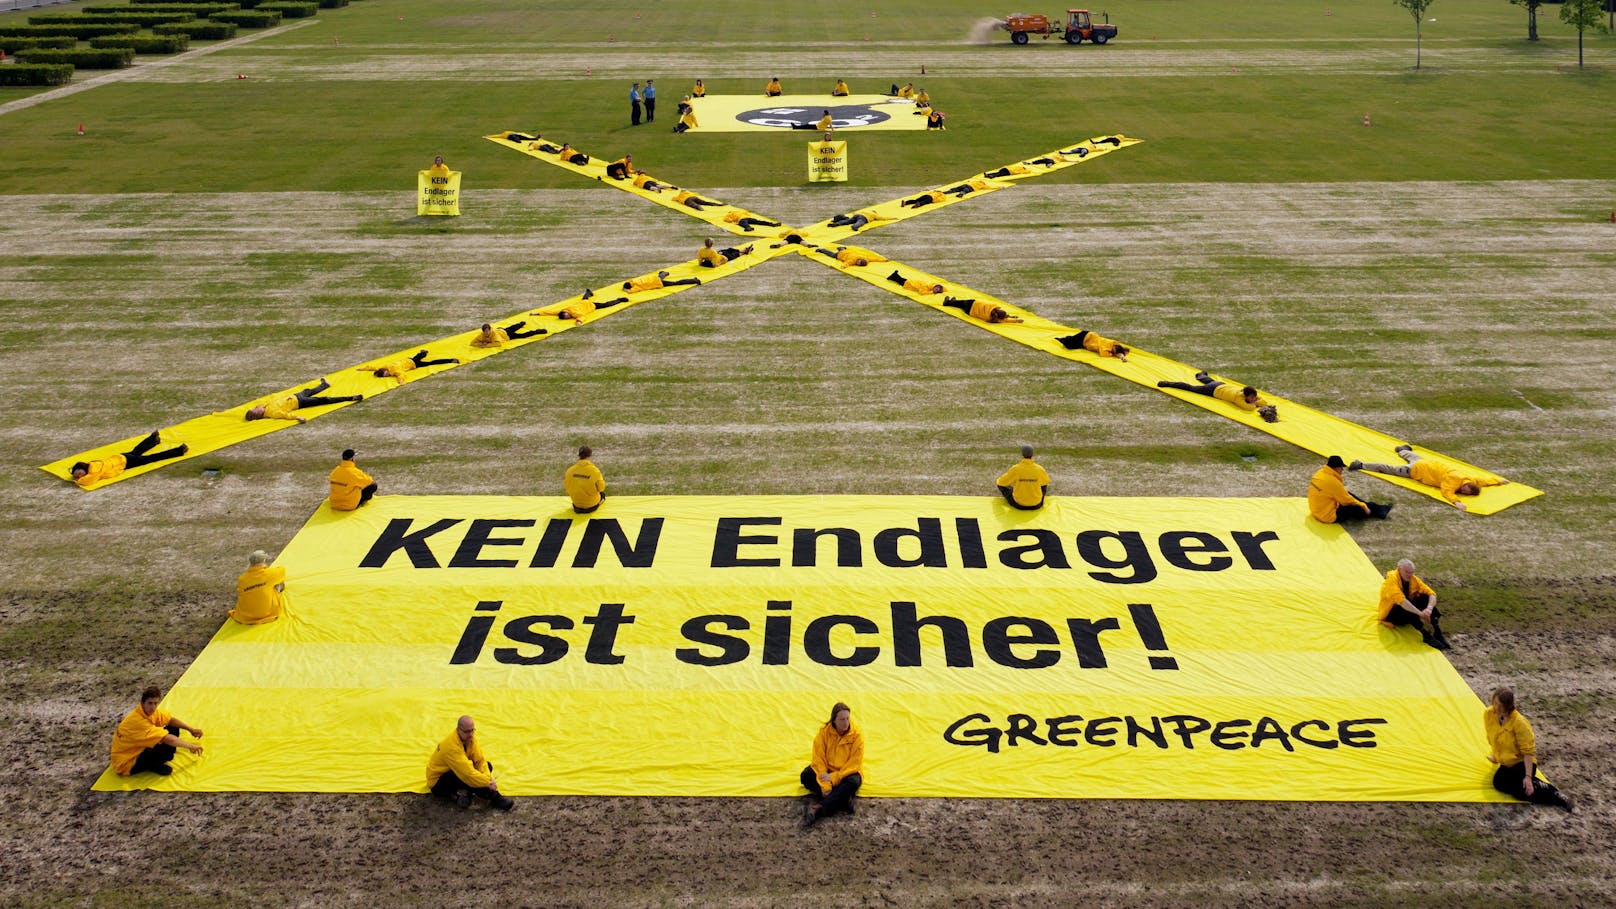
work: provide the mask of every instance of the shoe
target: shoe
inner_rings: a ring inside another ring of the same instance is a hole
[[[1211,378],[1207,371],[1203,370],[1199,370],[1195,373],[1194,377],[1198,382],[1207,383],[1211,381]]]
[[[845,813],[851,817],[857,815],[853,801],[850,799],[845,809]]]
[[[1432,633],[1421,628],[1422,641],[1425,645],[1438,650],[1442,649],[1439,644],[1439,639]]]
[[[1383,519],[1387,518],[1394,507],[1395,503],[1368,503],[1370,508],[1371,516],[1378,519]]]
[[[498,796],[490,804],[495,809],[504,812],[508,812],[514,809],[515,805],[514,799],[503,796]]]
[[[741,255],[747,255],[752,253],[754,248],[754,244],[749,244],[741,250]]]
[[[189,449],[188,443],[182,443],[179,447],[179,454],[182,456],[188,453]]]
[[[945,295],[943,302],[945,306],[956,302],[954,297]]]
[[[455,803],[459,808],[464,809],[469,808],[471,804],[471,795],[469,791],[465,789],[460,789],[455,792],[454,799]]]
[[[1156,387],[1161,388],[1169,387],[1169,382],[1165,381],[1159,381],[1156,383]]]
[[[1412,452],[1412,447],[1407,444],[1400,444],[1394,448],[1394,452],[1400,454],[1406,452]]]
[[[1355,459],[1349,463],[1348,468],[1349,471],[1361,471],[1363,468],[1363,461]]]
[[[1562,794],[1556,791],[1554,805],[1564,810],[1569,814],[1575,813],[1575,809],[1573,803]]]
[[[817,814],[814,809],[813,805],[810,803],[804,806],[803,820],[802,825],[805,829],[811,827],[817,822],[818,818]]]
[[[173,769],[171,765],[166,763],[154,768],[154,772],[160,776],[168,776],[173,773]]]

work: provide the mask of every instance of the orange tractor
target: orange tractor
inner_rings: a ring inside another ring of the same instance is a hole
[[[1064,27],[1059,18],[1040,15],[1012,14],[997,24],[997,28],[1008,31],[1014,44],[1021,45],[1027,44],[1031,35],[1040,35],[1046,40],[1052,36],[1063,37],[1067,43],[1076,45],[1088,40],[1097,45],[1102,45],[1118,34],[1117,27],[1108,23],[1094,23],[1088,10],[1068,9]]]

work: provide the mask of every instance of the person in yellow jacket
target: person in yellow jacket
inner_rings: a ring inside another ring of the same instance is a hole
[[[1225,382],[1212,379],[1205,370],[1198,370],[1194,376],[1196,384],[1174,381],[1157,381],[1157,388],[1169,388],[1207,396],[1231,404],[1244,411],[1255,411],[1266,422],[1273,423],[1278,421],[1277,407],[1263,399],[1257,389],[1251,386],[1237,387]]]
[[[779,227],[784,226],[779,222],[757,217],[749,212],[737,209],[723,214],[723,221],[738,225],[744,232],[750,232],[756,227]]]
[[[503,327],[496,327],[489,323],[485,323],[481,326],[479,334],[472,338],[469,345],[475,348],[502,348],[506,342],[547,334],[549,330],[541,328],[527,331],[522,330],[526,324],[526,320],[520,320]]]
[[[126,470],[169,459],[181,457],[188,452],[188,444],[184,444],[159,452],[150,452],[160,442],[160,430],[155,430],[128,451],[96,460],[75,462],[70,469],[70,475],[76,485],[86,488],[120,475]]]
[[[363,400],[363,395],[333,396],[321,396],[321,392],[328,390],[330,386],[328,379],[322,378],[317,384],[288,395],[280,396],[266,403],[249,408],[244,415],[244,420],[277,419],[307,423],[307,418],[297,415],[295,410]]]
[[[827,222],[827,227],[851,227],[855,232],[873,223],[894,220],[880,214],[873,209],[866,209],[835,216]]]
[[[790,128],[794,130],[817,130],[826,134],[827,140],[833,130],[834,120],[833,116],[829,110],[825,109],[820,119],[816,122],[793,122]]]
[[[1386,519],[1393,507],[1393,503],[1375,503],[1359,499],[1348,491],[1341,480],[1346,464],[1338,455],[1330,455],[1325,464],[1311,477],[1307,497],[1310,516],[1322,523],[1336,523],[1347,520],[1356,520],[1368,518]]]
[[[581,446],[578,452],[578,461],[566,470],[563,482],[564,489],[571,501],[574,512],[582,514],[596,511],[604,501],[606,485],[601,472],[591,461],[592,453],[591,446]]]
[[[456,803],[461,808],[469,807],[474,797],[487,801],[494,809],[509,811],[515,807],[514,800],[501,794],[493,770],[476,738],[475,722],[468,714],[459,718],[455,730],[437,744],[427,762],[426,779],[430,795]]]
[[[889,90],[889,94],[894,97],[905,99],[912,99],[914,94],[914,88],[912,82],[900,87],[894,83]]]
[[[674,133],[683,133],[699,127],[698,121],[694,111],[693,106],[686,104],[681,106],[679,114],[679,119],[673,130]]]
[[[670,272],[662,269],[653,275],[636,278],[624,282],[621,286],[623,290],[632,293],[646,292],[672,286],[689,285],[700,285],[703,281],[698,277],[679,279],[669,278]]]
[[[1037,510],[1043,507],[1050,479],[1046,471],[1034,461],[1034,449],[1029,444],[1020,448],[1021,459],[996,480],[997,489],[1011,507],[1021,510]]]
[[[439,178],[446,180],[451,176],[451,169],[446,165],[443,155],[436,155],[432,165],[427,171],[429,178]]]
[[[140,704],[126,715],[115,730],[110,749],[111,768],[119,777],[148,772],[168,777],[172,772],[171,762],[180,747],[198,755],[203,754],[201,743],[187,741],[178,734],[184,730],[199,740],[203,734],[202,729],[191,726],[159,707],[163,693],[161,687],[149,686],[142,692]]]
[[[945,119],[946,121],[946,113],[939,110],[932,109],[927,112],[927,121],[926,128],[929,130],[946,130]]]
[[[1056,339],[1065,349],[1084,349],[1103,357],[1113,357],[1124,363],[1131,349],[1125,345],[1087,330],[1081,330],[1076,334]]]
[[[596,300],[592,289],[587,289],[578,296],[529,313],[529,315],[552,315],[563,320],[580,320],[598,310],[612,307],[628,301],[628,297],[620,297],[610,300],[602,301]]]
[[[838,246],[834,251],[828,248],[816,248],[816,253],[835,259],[844,265],[861,267],[876,263],[889,262],[887,258],[877,253],[855,247]]]
[[[845,97],[850,95],[850,91],[846,82],[839,78],[833,87],[831,95],[837,97]]]
[[[777,97],[783,94],[782,86],[778,77],[771,77],[765,88],[765,94],[769,97]]]
[[[246,625],[261,624],[276,620],[281,616],[284,605],[283,594],[286,574],[285,567],[270,567],[271,557],[264,550],[256,550],[249,555],[249,568],[238,577],[236,606],[227,612],[231,619]]]
[[[742,248],[732,248],[716,249],[714,242],[711,238],[706,238],[697,256],[701,266],[712,268],[721,266],[742,256],[750,254],[754,250],[754,245],[750,244]]]
[[[1514,691],[1508,687],[1499,687],[1493,691],[1490,706],[1483,711],[1484,732],[1489,744],[1488,761],[1497,765],[1492,784],[1496,790],[1521,800],[1559,807],[1571,813],[1574,809],[1570,801],[1551,784],[1536,776],[1535,736],[1530,723],[1516,710]]]
[[[944,292],[944,285],[933,282],[929,283],[918,278],[907,278],[895,269],[886,279],[891,282],[898,285],[911,292],[922,295],[936,294]]]
[[[911,98],[917,108],[926,108],[930,106],[931,100],[928,92],[923,87],[916,90]]]
[[[632,179],[633,186],[649,192],[658,193],[671,188],[669,185],[660,183],[651,178],[643,172],[637,172]]]
[[[696,79],[691,92],[692,98],[702,98],[706,96],[706,91],[703,80]]]
[[[1393,628],[1407,625],[1419,629],[1424,643],[1438,650],[1450,650],[1451,646],[1439,626],[1440,614],[1436,607],[1437,595],[1431,587],[1414,573],[1415,567],[1410,559],[1399,560],[1397,567],[1387,573],[1380,590],[1377,618],[1384,627]]]
[[[372,371],[377,378],[391,377],[402,383],[406,373],[417,369],[439,365],[458,364],[460,360],[453,358],[428,358],[428,351],[423,349],[407,358],[401,358],[391,361]],[[357,395],[353,400],[360,400]]]
[[[922,193],[912,198],[899,201],[900,207],[918,208],[943,201],[946,197],[944,191],[935,190]]]
[[[354,449],[344,449],[339,465],[331,471],[328,479],[330,490],[328,499],[331,509],[339,511],[351,511],[366,504],[377,492],[378,486],[373,477],[356,466]]]
[[[804,826],[811,826],[822,818],[840,813],[855,814],[852,800],[862,783],[862,764],[864,753],[864,742],[859,728],[851,722],[849,705],[839,702],[832,706],[831,719],[821,727],[813,741],[811,763],[803,769],[799,779],[811,797],[804,809]]]
[[[946,295],[942,305],[946,308],[957,308],[974,318],[992,324],[1013,324],[1024,323],[1024,319],[1012,316],[1002,307],[987,301],[980,301],[973,299],[957,299]]]
[[[1469,476],[1443,463],[1424,460],[1405,443],[1394,449],[1407,463],[1395,466],[1382,463],[1366,463],[1355,459],[1349,465],[1349,469],[1355,471],[1362,470],[1409,478],[1424,485],[1438,489],[1445,500],[1463,512],[1469,509],[1457,497],[1461,495],[1468,496],[1478,495],[1482,487],[1506,485],[1510,482],[1502,478]]]

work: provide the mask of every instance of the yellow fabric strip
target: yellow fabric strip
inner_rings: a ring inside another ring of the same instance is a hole
[[[919,207],[901,205],[906,200],[916,198],[920,193],[857,209],[869,218],[869,225],[857,228],[846,226],[832,227],[829,219],[803,228],[801,232],[805,239],[817,243],[833,243],[857,233],[911,218],[917,215],[1010,186],[1011,182],[1068,168],[1142,142],[1142,140],[1119,135],[1095,137],[1023,161],[986,171],[963,179],[940,184],[932,190],[938,192],[955,187],[970,185],[973,180],[988,183],[987,188],[960,195],[948,194],[940,201]]]
[[[522,311],[491,322],[496,328],[525,319],[524,332],[543,327],[548,334],[506,341],[501,347],[476,347],[470,342],[480,334],[480,328],[403,349],[246,402],[226,410],[197,417],[162,429],[160,450],[183,443],[190,445],[187,455],[130,469],[84,488],[93,490],[276,431],[299,425],[293,421],[278,419],[245,420],[246,411],[258,405],[273,402],[324,381],[331,386],[318,394],[333,397],[361,394],[368,399],[408,383],[550,337],[645,302],[662,298],[697,285],[681,285],[628,293],[618,282],[593,289],[594,301],[602,302],[627,296],[627,302],[595,311],[576,320],[556,318],[554,314],[581,301],[581,294],[540,309]],[[671,280],[694,277],[705,281],[742,271],[783,253],[759,244],[753,253],[717,268],[701,267],[696,259],[663,269]],[[42,470],[71,483],[73,463],[98,460],[129,451],[145,434],[103,445],[41,466]],[[461,362],[405,371],[402,379],[375,377],[372,371],[425,349],[429,359],[455,359]],[[344,403],[294,411],[300,416],[311,420],[348,405]],[[651,272],[631,280],[650,278],[659,272]]]
[[[793,132],[793,124],[817,125],[827,109],[833,116],[833,131],[839,136],[862,131],[926,130],[928,108],[917,107],[913,101],[888,95],[859,94],[842,97],[814,94],[799,94],[767,97],[760,91],[754,95],[709,95],[692,101],[698,125],[690,132]],[[817,137],[820,133],[799,127],[800,134]],[[676,103],[669,105],[670,113],[678,108]]]
[[[1126,363],[1081,349],[1069,350],[1056,339],[1073,335],[1078,329],[1056,323],[986,293],[891,260],[858,268],[799,247],[798,252],[807,258],[1031,348],[1086,365],[1161,392],[1323,456],[1338,454],[1349,463],[1353,460],[1399,464],[1403,461],[1394,451],[1404,440],[1286,399],[1260,388],[1261,397],[1277,407],[1279,422],[1267,423],[1256,413],[1205,395],[1156,387],[1158,381],[1194,382],[1195,367],[1140,349],[1100,329],[1101,333],[1132,348]],[[1461,497],[1471,514],[1488,515],[1543,494],[1540,490],[1518,483],[1482,488],[1479,495]],[[1023,322],[990,324],[944,304],[944,297],[992,302]],[[1472,478],[1502,479],[1498,474],[1416,445],[1413,450],[1424,458],[1441,462]],[[1411,479],[1375,473],[1367,474],[1446,503],[1439,490]],[[943,288],[942,293],[918,293],[888,279],[894,273]],[[1213,373],[1212,378],[1241,387],[1247,383]]]
[[[354,513],[319,508],[282,553],[289,611],[268,625],[223,625],[169,693],[163,708],[206,732],[203,756],[179,755],[173,777],[103,775],[94,788],[217,791],[423,792],[428,752],[468,713],[506,794],[790,796],[832,702],[847,701],[866,741],[863,795],[882,797],[1202,798],[1371,801],[1508,801],[1491,788],[1479,701],[1446,660],[1409,629],[1387,630],[1375,621],[1381,575],[1344,530],[1311,523],[1302,499],[1082,498],[1062,496],[1064,464],[1050,463],[1052,494],[1041,511],[1014,511],[997,497],[795,496],[613,497],[594,515],[574,515],[564,497],[380,496]]]
[[[541,146],[559,147],[558,143],[509,131],[486,136],[489,141],[521,152],[531,157],[599,181],[606,185],[625,191],[732,233],[746,237],[776,237],[797,229],[739,207],[730,205],[701,193],[695,193],[695,204],[677,200],[683,189],[665,181],[655,181],[666,189],[652,190],[636,186],[631,179],[616,179],[607,176],[606,170],[611,161],[592,157],[585,164],[575,164],[560,159],[557,154],[542,150]],[[737,221],[743,217],[773,222],[773,224],[744,227]],[[705,201],[718,203],[714,205],[701,204]]]

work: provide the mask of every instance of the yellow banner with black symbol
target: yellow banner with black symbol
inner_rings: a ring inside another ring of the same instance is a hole
[[[427,754],[468,713],[506,794],[781,796],[800,794],[798,776],[833,702],[848,702],[866,740],[864,796],[901,796],[1494,801],[1479,701],[1440,653],[1374,620],[1380,575],[1345,531],[1310,521],[1302,499],[1050,498],[1042,511],[1016,511],[997,498],[840,496],[610,497],[598,513],[575,515],[563,497],[381,497],[355,512],[317,511],[276,560],[287,569],[285,615],[266,625],[225,624],[168,695],[163,708],[205,730],[204,755],[179,754],[172,777],[104,775],[95,788],[304,791],[424,791]]]

